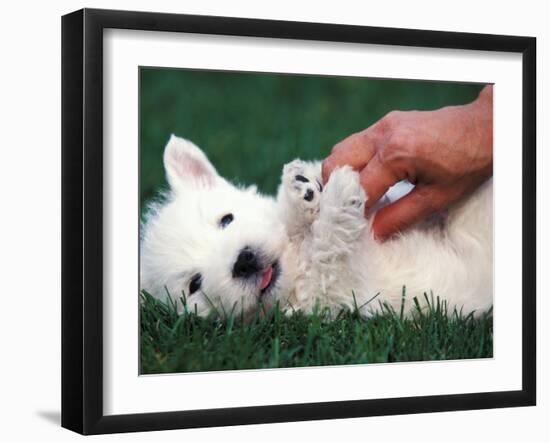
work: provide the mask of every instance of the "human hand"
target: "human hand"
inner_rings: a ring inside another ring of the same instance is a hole
[[[378,239],[383,240],[423,219],[429,215],[445,209],[451,204],[470,194],[483,182],[492,176],[492,86],[486,86],[475,101],[467,105],[447,107],[432,111],[393,111],[368,128],[352,135],[335,145],[330,156],[325,159],[322,166],[323,179],[325,183],[335,168],[347,164],[360,172],[361,183],[367,195],[366,211],[376,203],[393,184],[405,179],[415,184],[415,188],[407,195],[377,212],[372,225],[374,236]]]

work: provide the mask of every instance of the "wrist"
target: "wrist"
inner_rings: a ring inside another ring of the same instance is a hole
[[[476,135],[477,145],[476,159],[481,173],[488,178],[492,176],[493,154],[493,85],[487,85],[482,90],[476,100],[470,104],[466,106],[471,119],[474,134]]]

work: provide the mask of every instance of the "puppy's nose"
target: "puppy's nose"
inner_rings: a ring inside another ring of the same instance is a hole
[[[233,277],[244,278],[250,277],[252,275],[259,272],[261,269],[261,265],[258,258],[254,252],[249,248],[244,248],[239,254],[233,268]]]

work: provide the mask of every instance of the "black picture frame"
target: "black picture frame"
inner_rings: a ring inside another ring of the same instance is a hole
[[[62,426],[83,434],[93,434],[324,419],[524,406],[536,405],[536,88],[536,38],[526,37],[371,27],[157,13],[83,9],[64,16],[62,20]],[[102,296],[103,270],[103,145],[103,31],[108,28],[325,41],[508,52],[522,54],[523,76],[522,121],[523,195],[522,218],[522,390],[493,392],[299,404],[275,405],[106,416],[103,412],[103,300]]]

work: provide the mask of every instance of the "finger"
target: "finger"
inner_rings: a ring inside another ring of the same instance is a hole
[[[388,190],[392,186],[399,181],[399,178],[391,172],[391,170],[381,163],[379,157],[375,155],[367,164],[360,173],[360,181],[362,186],[365,191],[367,198],[365,205],[365,210],[369,209],[377,203],[380,199]]]
[[[327,182],[333,170],[344,165],[350,165],[353,169],[358,170],[363,168],[373,156],[375,152],[374,143],[367,133],[364,131],[352,135],[337,144],[333,147],[332,152],[324,161],[322,165],[322,177],[325,184]]]
[[[374,236],[379,240],[385,240],[398,233],[405,230],[416,223],[441,210],[445,207],[445,194],[435,188],[417,186],[413,191],[395,202],[383,208],[376,213],[373,223],[372,228]]]

